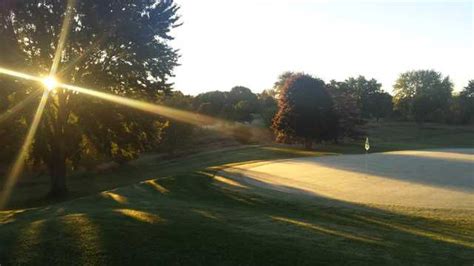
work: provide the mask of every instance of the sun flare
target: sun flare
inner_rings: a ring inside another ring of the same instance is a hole
[[[56,79],[54,77],[50,76],[45,78],[44,77],[43,81],[42,81],[46,89],[48,89],[50,91],[54,90],[58,85],[58,83]]]

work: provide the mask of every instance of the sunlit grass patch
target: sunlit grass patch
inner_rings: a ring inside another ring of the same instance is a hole
[[[15,221],[15,217],[16,215],[21,213],[25,211],[26,210],[19,209],[19,210],[1,211],[0,212],[0,224],[8,223],[11,222]]]
[[[145,184],[151,187],[157,191],[163,194],[169,193],[169,190],[164,187],[154,180],[149,180],[144,182]]]
[[[135,210],[133,209],[115,209],[114,211],[123,215],[134,219],[143,222],[153,224],[153,223],[164,222],[165,220],[154,214],[142,211]]]
[[[205,175],[213,178],[213,180],[217,181],[218,184],[222,184],[238,188],[249,189],[249,187],[241,183],[226,177],[219,175],[217,175],[202,171],[198,171],[197,173]]]
[[[118,203],[123,204],[127,204],[128,202],[128,201],[127,197],[125,197],[116,193],[111,192],[109,191],[105,191],[107,192],[103,192],[100,194],[104,197],[109,198],[113,200]]]
[[[357,217],[362,220],[379,225],[394,229],[411,234],[418,236],[426,237],[431,239],[460,245],[474,249],[474,242],[468,242],[461,239],[452,237],[448,235],[434,232],[428,230],[424,230],[417,228],[414,226],[403,225],[393,221],[387,221],[355,215]]]
[[[322,226],[303,221],[290,218],[275,216],[270,216],[273,220],[286,223],[297,226],[301,228],[319,233],[331,235],[347,239],[358,241],[375,244],[380,244],[380,239],[376,239],[372,237],[366,236],[361,236],[353,233],[330,229]]]

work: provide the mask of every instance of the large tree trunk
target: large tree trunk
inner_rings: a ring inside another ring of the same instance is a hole
[[[58,90],[57,94],[58,96],[58,103],[57,108],[58,108],[56,125],[55,132],[55,137],[52,139],[55,143],[51,143],[52,149],[51,160],[49,164],[49,167],[51,179],[51,184],[50,191],[49,195],[53,197],[61,197],[67,194],[66,176],[67,172],[66,165],[66,159],[65,134],[64,129],[66,125],[68,115],[66,109],[66,98],[63,90]]]
[[[51,183],[49,195],[52,197],[59,197],[63,196],[67,194],[66,175],[66,162],[65,158],[63,154],[53,155],[53,160],[50,166],[50,171]]]
[[[313,142],[311,139],[307,138],[304,141],[304,146],[306,150],[312,150]]]

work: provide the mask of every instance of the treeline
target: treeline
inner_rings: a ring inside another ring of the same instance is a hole
[[[453,85],[449,78],[431,70],[421,70],[402,73],[394,84],[393,96],[382,89],[382,84],[375,80],[361,76],[348,78],[342,81],[325,81],[304,73],[285,72],[279,76],[272,88],[256,94],[244,86],[236,86],[227,91],[213,91],[202,93],[196,96],[185,95],[177,90],[155,95],[155,103],[194,113],[200,113],[236,123],[232,134],[238,142],[245,143],[255,141],[254,132],[248,128],[257,128],[267,130],[273,134],[273,140],[289,143],[305,143],[309,147],[311,143],[325,141],[338,142],[363,136],[362,125],[370,120],[377,121],[381,120],[414,121],[420,124],[427,122],[458,124],[474,123],[474,83],[473,79],[460,93],[453,93]],[[143,152],[155,151],[173,154],[186,146],[192,145],[197,135],[202,134],[196,126],[166,118],[154,117],[119,106],[89,101],[86,109],[92,114],[100,112],[100,116],[88,116],[86,111],[80,118],[84,126],[82,132],[89,135],[71,134],[66,137],[68,141],[78,140],[79,146],[76,150],[71,152],[70,167],[75,168],[86,165],[94,165],[96,161],[109,159],[121,163],[137,158]],[[28,127],[29,114],[5,121],[0,129],[3,146],[0,157],[3,162],[11,162],[13,154],[17,152]],[[2,98],[4,111],[26,96],[17,94],[18,98],[8,94]],[[36,154],[43,154],[43,150],[48,149],[49,136],[35,142]],[[34,152],[31,158],[32,163],[40,162]],[[31,114],[34,110],[34,104],[25,112]],[[44,137],[40,130],[39,136]]]
[[[359,127],[370,120],[383,120],[412,121],[422,124],[426,122],[457,124],[474,123],[474,83],[473,79],[460,93],[453,94],[453,84],[449,78],[433,70],[421,70],[402,73],[396,81],[393,87],[394,96],[382,90],[382,84],[374,79],[368,79],[363,76],[351,77],[343,81],[332,80],[326,83],[322,80],[303,73],[286,72],[280,75],[273,88],[256,94],[249,89],[241,86],[234,87],[229,91],[213,91],[200,94],[195,97],[190,97],[192,109],[198,112],[238,122],[271,128],[278,142],[304,142],[308,146],[315,141],[332,141],[337,142],[346,138],[355,138],[364,134]]]

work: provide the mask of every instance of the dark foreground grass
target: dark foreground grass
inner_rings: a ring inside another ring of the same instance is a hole
[[[472,214],[466,211],[418,210],[389,211],[366,206],[361,206],[324,199],[295,198],[289,195],[242,186],[237,183],[227,184],[216,181],[210,171],[172,175],[160,177],[154,180],[47,207],[18,211],[2,212],[0,216],[0,261],[2,265],[22,263],[44,265],[69,264],[113,264],[214,265],[300,265],[331,264],[390,264],[471,265],[474,260],[474,230]]]

